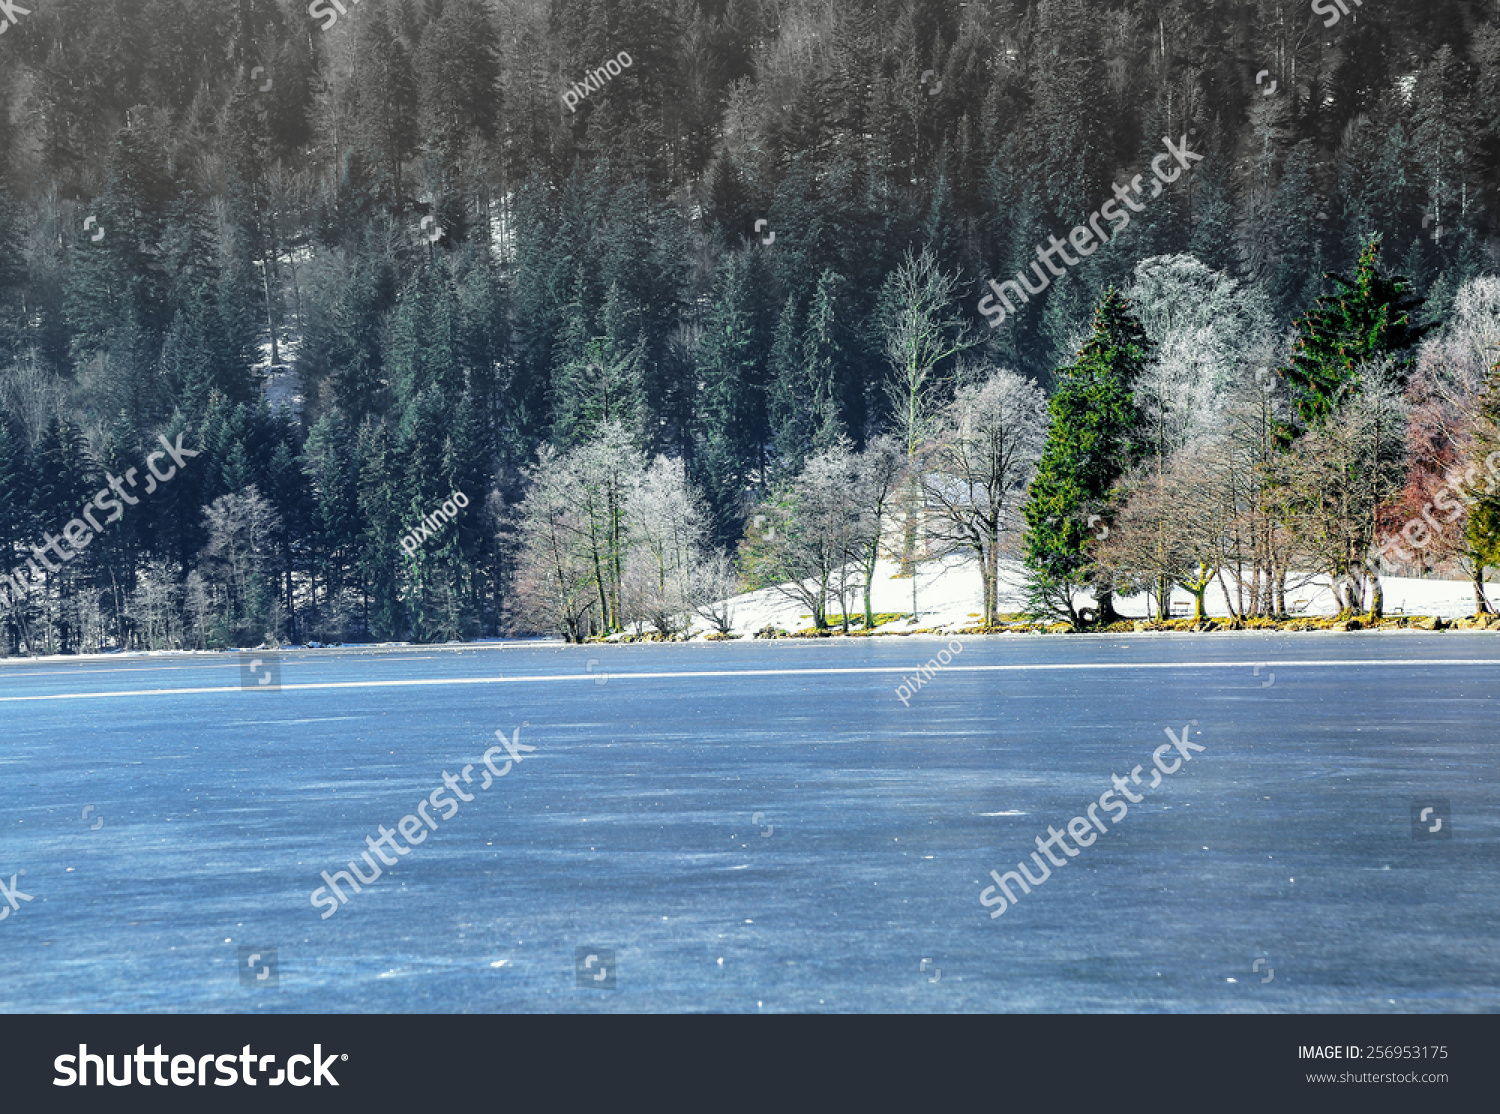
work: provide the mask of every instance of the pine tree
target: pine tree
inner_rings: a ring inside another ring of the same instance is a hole
[[[730,254],[723,267],[715,299],[706,315],[697,358],[699,380],[703,385],[697,413],[697,451],[695,463],[708,500],[717,541],[724,544],[739,536],[745,494],[764,466],[764,447],[767,439],[766,386],[763,376],[771,340],[764,297],[765,277],[754,248]]]
[[[424,29],[414,65],[421,132],[435,176],[433,192],[440,201],[452,197],[461,188],[460,173],[472,143],[486,144],[494,140],[500,109],[497,35],[483,4],[475,0],[451,0],[441,10],[441,14]],[[450,236],[463,233],[464,206],[451,204],[444,207],[443,224]],[[475,211],[482,209],[485,198],[471,198]]]
[[[357,548],[365,606],[364,628],[379,641],[403,638],[407,630],[407,619],[400,592],[400,538],[405,531],[403,489],[405,485],[401,461],[384,424],[369,422],[360,428],[357,446],[358,469],[358,512],[364,527]]]
[[[1219,160],[1212,164],[1205,162],[1204,169],[1194,174],[1199,180],[1194,203],[1193,229],[1188,242],[1188,251],[1213,269],[1231,273],[1238,272],[1240,262],[1236,248],[1235,221],[1235,200],[1232,186]]]
[[[24,325],[26,314],[22,311],[25,304],[27,269],[21,246],[20,229],[21,213],[9,191],[0,181],[0,361],[8,361],[19,354],[23,346],[26,331]]]
[[[1075,606],[1074,595],[1098,575],[1091,552],[1101,521],[1106,523],[1112,511],[1111,488],[1140,456],[1143,418],[1133,396],[1133,386],[1151,357],[1153,346],[1127,300],[1112,288],[1104,293],[1095,314],[1092,333],[1073,364],[1057,369],[1058,389],[1049,402],[1050,424],[1038,470],[1029,487],[1023,512],[1027,527],[1023,542],[1024,559],[1030,573],[1028,589],[1032,611],[1082,625],[1086,616]],[[1106,624],[1114,619],[1110,584],[1094,584],[1098,605],[1097,620]]]
[[[770,386],[768,394],[768,419],[774,451],[774,468],[778,480],[788,479],[800,470],[810,442],[810,419],[802,386],[801,346],[799,333],[800,317],[794,296],[788,296],[778,320],[770,357]]]
[[[381,6],[362,11],[360,32],[354,39],[354,77],[347,87],[351,102],[348,118],[355,133],[354,150],[361,158],[367,175],[362,202],[377,204],[394,213],[401,211],[408,191],[403,169],[418,146],[417,86],[408,49],[398,30],[392,27],[387,7]]]
[[[845,342],[838,293],[845,280],[832,270],[825,270],[819,279],[804,327],[799,329],[799,318],[794,300],[789,297],[779,320],[771,357],[772,375],[768,404],[769,417],[779,470],[788,477],[799,472],[806,457],[836,445],[845,435],[839,403],[845,372]]]
[[[1277,248],[1266,283],[1279,322],[1290,321],[1313,297],[1324,268],[1323,223],[1318,218],[1319,200],[1314,173],[1315,158],[1312,143],[1304,139],[1288,155],[1266,213]]]
[[[396,299],[396,276],[389,260],[372,253],[359,252],[354,257],[347,281],[342,285],[333,309],[332,335],[328,355],[331,372],[333,402],[356,423],[369,413],[383,413],[388,403],[385,362],[386,354],[380,335],[381,318]]]
[[[322,416],[308,434],[300,463],[311,490],[310,532],[311,624],[320,634],[337,620],[345,591],[356,568],[360,531],[358,486],[359,470],[354,441],[342,413],[335,409]],[[319,608],[317,587],[321,580],[325,607]]]
[[[1359,392],[1360,364],[1394,356],[1393,373],[1399,386],[1404,386],[1412,365],[1411,356],[1402,356],[1427,334],[1433,326],[1415,323],[1413,315],[1423,304],[1406,278],[1381,274],[1377,266],[1381,240],[1373,237],[1362,251],[1352,279],[1333,274],[1325,276],[1335,284],[1335,293],[1319,297],[1315,306],[1296,321],[1297,336],[1289,366],[1279,372],[1292,387],[1294,409],[1303,429],[1320,424],[1337,406],[1345,389]],[[1282,435],[1286,441],[1293,433],[1289,430]]]
[[[621,423],[636,441],[645,441],[645,418],[643,382],[648,339],[640,328],[641,311],[627,304],[618,284],[612,284],[599,315],[601,333],[578,344],[584,332],[577,301],[570,308],[570,317],[558,350],[569,354],[554,376],[553,441],[561,448],[573,447],[590,439],[599,425],[610,420]]]
[[[845,377],[847,358],[843,308],[838,297],[845,279],[834,271],[825,269],[819,278],[808,313],[803,339],[802,357],[808,388],[811,452],[829,450],[846,436],[838,405]]]
[[[403,408],[424,391],[435,388],[448,405],[455,407],[464,394],[465,384],[458,304],[446,269],[440,265],[423,265],[402,292],[390,317],[389,340],[385,347],[386,373],[395,391],[397,404]]]

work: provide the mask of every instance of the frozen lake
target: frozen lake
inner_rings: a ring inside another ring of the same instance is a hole
[[[571,647],[552,644],[283,652],[279,682],[244,690],[236,654],[0,663],[0,881],[33,899],[0,900],[0,1009],[7,1011],[395,1012],[626,1011],[1492,1011],[1500,1009],[1500,713],[1500,642],[1489,634],[1397,634],[977,638],[902,705],[895,688],[943,645],[930,639]],[[1186,726],[1202,748],[1090,845],[994,920],[979,899],[985,888],[1086,808]],[[425,802],[426,815],[406,826],[407,853],[341,906],[318,887]],[[276,954],[279,985],[240,985],[240,947]],[[535,750],[480,788],[496,732]],[[579,986],[580,948],[615,964],[602,985]],[[1453,838],[1418,837],[1413,805],[1433,808]],[[443,795],[445,770],[472,801]]]

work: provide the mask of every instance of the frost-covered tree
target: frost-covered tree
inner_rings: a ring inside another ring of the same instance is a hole
[[[853,557],[860,571],[865,630],[873,629],[875,622],[871,596],[888,517],[900,492],[901,482],[907,471],[907,459],[904,447],[897,437],[887,434],[870,440],[857,459],[853,495],[859,513]]]
[[[933,253],[925,249],[919,254],[908,253],[882,289],[877,315],[883,334],[884,355],[889,368],[885,386],[893,427],[903,441],[911,468],[908,478],[905,534],[902,557],[902,575],[913,575],[922,510],[920,478],[915,462],[948,390],[955,359],[978,342],[955,303],[959,287],[958,276],[943,270]]]
[[[579,480],[572,473],[569,458],[545,443],[538,451],[537,462],[523,474],[528,484],[528,493],[519,510],[515,590],[519,605],[518,620],[537,629],[559,630],[567,640],[581,643],[597,626],[599,599],[595,579],[597,566],[587,543],[589,532],[580,504]]]
[[[646,464],[623,424],[612,420],[601,423],[593,440],[568,454],[563,463],[575,480],[585,545],[598,596],[601,628],[609,633],[623,628],[621,593],[628,543],[626,516],[630,493]]]
[[[865,532],[864,513],[853,495],[858,482],[858,459],[846,442],[810,457],[801,473],[760,505],[740,551],[741,565],[752,588],[769,587],[810,609],[815,630],[826,631],[830,598],[845,598],[854,581],[847,570]],[[847,604],[843,609],[847,629]]]
[[[624,621],[650,624],[660,635],[671,635],[687,627],[691,609],[694,567],[701,561],[707,533],[707,513],[702,499],[690,483],[682,461],[658,456],[630,491],[626,516],[628,554],[626,559]]]
[[[213,642],[217,646],[240,645],[274,635],[276,535],[283,526],[272,504],[251,484],[241,493],[221,496],[202,512],[209,540],[203,551],[201,567],[205,580],[217,597],[218,620]]]
[[[921,461],[927,505],[934,510],[934,530],[944,543],[973,552],[982,573],[984,622],[989,626],[997,623],[998,563],[1003,535],[1031,477],[1046,441],[1047,419],[1046,399],[1038,386],[1010,369],[996,368],[962,389],[938,417],[935,438]]]
[[[740,578],[732,559],[720,550],[711,549],[692,566],[690,585],[690,606],[697,617],[712,625],[716,632],[726,636],[733,633],[736,610],[734,598],[740,592]]]
[[[1383,614],[1383,591],[1371,550],[1376,539],[1380,506],[1399,489],[1405,478],[1407,447],[1405,436],[1408,408],[1397,385],[1397,372],[1388,362],[1357,365],[1353,371],[1362,390],[1325,411],[1325,419],[1300,437],[1279,461],[1279,481],[1285,515],[1300,557],[1331,579],[1342,610],[1350,614],[1364,610],[1367,588],[1372,619]]]
[[[1154,357],[1135,382],[1135,396],[1156,456],[1162,459],[1192,440],[1214,431],[1222,414],[1226,393],[1252,350],[1265,342],[1271,327],[1263,297],[1222,272],[1212,270],[1190,254],[1146,258],[1136,266],[1126,295],[1154,348]]]

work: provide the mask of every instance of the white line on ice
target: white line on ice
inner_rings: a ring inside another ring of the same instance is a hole
[[[1071,663],[1042,663],[1002,665],[944,666],[943,673],[1024,672],[1177,669],[1317,668],[1455,666],[1500,666],[1500,658],[1488,659],[1398,659],[1254,661],[1229,662]],[[596,682],[601,674],[573,673],[529,676],[379,680],[283,684],[271,691],[285,691],[568,682]],[[609,681],[878,674],[902,675],[919,667],[909,666],[790,669],[646,672],[609,672]],[[0,697],[0,703],[12,702],[152,696],[210,694],[249,691],[237,685]]]

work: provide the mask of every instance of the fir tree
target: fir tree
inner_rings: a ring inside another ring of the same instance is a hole
[[[619,421],[637,441],[644,440],[645,423],[643,382],[648,340],[640,327],[641,311],[627,304],[618,283],[611,285],[599,315],[602,333],[577,344],[587,330],[582,329],[581,305],[576,301],[569,308],[569,319],[557,350],[568,357],[554,375],[554,442],[564,449],[588,440],[601,423]]]
[[[1142,416],[1132,391],[1152,352],[1152,345],[1126,298],[1112,288],[1104,293],[1095,314],[1092,333],[1073,364],[1057,369],[1058,388],[1049,403],[1050,423],[1045,448],[1028,492],[1023,512],[1027,527],[1023,542],[1024,560],[1030,572],[1028,590],[1033,612],[1067,619],[1076,626],[1085,621],[1073,597],[1097,575],[1090,547],[1112,512],[1111,487],[1141,455]],[[1110,584],[1095,584],[1100,623],[1114,619]]]
[[[1411,356],[1400,356],[1424,337],[1433,326],[1416,324],[1412,316],[1423,304],[1405,278],[1380,274],[1377,264],[1381,238],[1373,237],[1362,251],[1352,279],[1333,274],[1325,276],[1335,284],[1335,293],[1319,297],[1315,306],[1295,322],[1297,333],[1290,364],[1280,372],[1292,387],[1294,409],[1303,429],[1320,424],[1337,406],[1344,390],[1359,391],[1360,365],[1394,356],[1392,368],[1397,384],[1404,386],[1412,365]],[[1291,430],[1282,433],[1285,441],[1293,434]]]
[[[763,452],[766,439],[766,387],[763,377],[769,343],[763,289],[766,281],[753,247],[731,255],[723,268],[717,295],[706,316],[698,354],[698,377],[703,386],[697,414],[697,465],[714,521],[716,540],[726,543],[738,537],[746,492],[764,465]]]

